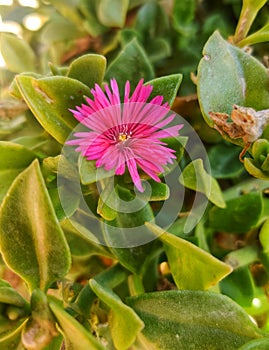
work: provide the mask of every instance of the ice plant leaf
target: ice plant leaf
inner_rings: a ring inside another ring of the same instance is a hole
[[[75,318],[68,313],[59,305],[56,302],[52,301],[49,304],[49,305],[60,327],[60,329],[63,334],[68,349],[85,350],[85,349],[98,350],[105,350],[105,349],[90,332],[85,329]]]
[[[16,73],[20,73],[26,71],[36,71],[35,62],[35,57],[34,52],[28,43],[24,40],[11,33],[1,32],[0,35],[0,47],[1,53],[9,70]]]
[[[186,187],[195,191],[201,192],[206,195],[209,200],[216,205],[221,208],[225,207],[225,202],[223,198],[222,193],[217,181],[204,169],[203,163],[202,159],[197,159],[187,165],[182,172],[179,178],[180,183]]]
[[[125,82],[124,97],[121,101],[119,88],[116,80],[112,79],[110,85],[104,85],[104,91],[96,84],[94,89],[90,89],[94,99],[86,98],[87,105],[78,106],[72,112],[74,116],[86,129],[74,133],[75,139],[67,141],[67,145],[79,146],[75,150],[89,161],[96,160],[95,168],[102,168],[108,173],[112,172],[116,175],[123,175],[127,169],[135,186],[140,192],[144,192],[139,172],[141,170],[154,180],[160,182],[158,175],[165,171],[165,166],[173,163],[176,158],[176,150],[170,148],[162,140],[166,138],[176,138],[183,125],[179,124],[168,127],[175,119],[176,115],[169,112],[168,103],[164,101],[163,96],[159,95],[148,101],[154,86],[144,85],[141,79],[132,94],[130,94],[130,81]],[[82,177],[83,183],[94,182],[99,173],[91,170],[87,176],[87,171],[93,164],[87,164],[83,163],[86,167],[86,176]],[[106,177],[105,172],[101,172],[101,178]]]
[[[215,207],[210,210],[209,215],[209,223],[210,227],[216,230],[221,232],[238,233],[245,233],[256,226],[259,222],[262,212],[263,205],[262,202],[261,193],[257,192],[251,192],[240,196],[226,201],[226,208],[221,208]]]
[[[66,75],[72,79],[76,79],[83,83],[87,86],[91,88],[96,84],[101,85],[103,81],[104,76],[106,67],[106,59],[104,56],[95,54],[87,54],[89,55],[84,55],[74,60],[70,65]]]
[[[170,233],[166,232],[158,226],[151,223],[146,223],[146,226],[155,234],[156,234],[163,243],[173,277],[176,284],[179,289],[199,290],[206,290],[217,283],[232,271],[231,267],[216,258],[207,252],[187,241]]]
[[[128,298],[127,302],[144,322],[146,327],[141,332],[149,343],[148,349],[170,350],[181,349],[181,350],[198,349],[236,350],[241,346],[254,339],[259,339],[266,336],[251,320],[247,313],[228,297],[217,293],[197,291],[190,291],[186,290],[182,291],[174,290],[176,291],[165,291],[142,294],[134,297]]]
[[[157,78],[149,81],[144,84],[147,85],[151,85],[153,86],[153,90],[150,96],[152,98],[158,95],[162,95],[164,99],[164,101],[168,102],[169,106],[172,106],[183,78],[183,74],[173,74],[166,76]]]
[[[96,295],[105,303],[111,308],[111,313],[109,321],[109,325],[114,345],[115,345],[116,349],[121,350],[128,349],[134,342],[138,334],[143,328],[144,324],[134,311],[128,306],[123,303],[117,294],[115,294],[112,290],[108,288],[103,286],[93,279],[89,281],[90,286]]]
[[[25,168],[30,165],[30,164],[35,158],[35,154],[29,150],[25,147],[21,145],[6,141],[0,141],[0,155],[1,153],[0,162],[0,203],[8,190],[13,181],[20,172]]]
[[[147,56],[142,46],[138,43],[137,39],[133,39],[132,41],[127,44],[115,59],[108,67],[105,77],[107,81],[116,77],[119,83],[119,87],[122,92],[125,80],[129,80],[133,88],[140,78],[144,78],[146,82],[147,81],[153,79],[154,75],[153,67],[149,61]]]
[[[27,319],[22,319],[14,321],[7,320],[3,317],[0,322],[1,331],[0,334],[0,344],[1,350],[22,349],[23,349],[21,341],[21,335],[22,331],[24,328],[27,321]]]
[[[90,95],[90,89],[85,85],[77,80],[66,77],[58,76],[38,79],[28,76],[19,75],[16,79],[17,84],[24,99],[27,104],[36,118],[46,131],[54,137],[59,143],[63,144],[77,123],[68,108],[73,108],[77,105],[82,103],[84,99],[83,95]]]
[[[129,2],[129,0],[100,0],[98,3],[97,10],[97,14],[98,18],[103,25],[109,27],[117,27],[122,28],[124,25],[127,13]]]
[[[61,228],[58,222],[43,179],[38,162],[36,160],[15,179],[2,203],[0,211],[0,246],[2,255],[7,265],[26,281],[31,291],[37,288],[46,291],[53,282],[63,277],[68,272],[70,265],[70,252]]]
[[[206,44],[203,51],[204,56],[199,63],[197,81],[197,87],[198,97],[202,113],[207,123],[211,126],[214,124],[208,112],[218,112],[230,114],[234,104],[241,106],[248,106],[253,108],[258,111],[268,108],[269,104],[269,89],[268,91],[269,78],[267,70],[259,61],[249,54],[225,41],[217,31],[209,39]]]

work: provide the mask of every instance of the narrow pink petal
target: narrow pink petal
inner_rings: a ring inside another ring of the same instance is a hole
[[[132,179],[136,187],[140,192],[144,192],[144,190],[141,181],[134,158],[131,158],[126,161],[129,172]]]
[[[130,86],[130,82],[128,81],[127,80],[125,86],[124,99],[124,103],[125,103],[129,102]]]

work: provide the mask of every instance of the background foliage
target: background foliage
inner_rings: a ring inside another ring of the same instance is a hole
[[[34,1],[30,7],[16,1],[10,6],[0,5],[1,16],[0,51],[2,55],[0,117],[0,244],[1,256],[0,275],[0,349],[118,349],[228,349],[268,349],[269,311],[268,297],[269,275],[269,83],[268,69],[269,8],[266,0],[221,0],[217,1],[179,0],[52,0],[48,1]],[[182,210],[166,232],[154,222],[154,218],[173,190],[163,184],[152,183],[152,194],[148,203],[140,197],[144,209],[127,216],[112,209],[106,200],[117,202],[119,198],[127,202],[135,197],[126,177],[118,184],[116,197],[110,198],[110,173],[103,171],[97,173],[104,187],[101,195],[97,196],[96,171],[94,163],[80,159],[70,159],[61,152],[66,139],[77,123],[68,109],[81,104],[95,83],[101,84],[116,77],[121,90],[128,79],[133,88],[141,78],[154,86],[153,94],[162,94],[172,108],[188,122],[198,134],[207,151],[209,164],[200,159],[190,160],[184,149],[188,142],[187,137],[167,141],[177,152],[177,161],[182,171],[175,186],[185,186],[185,195]],[[104,223],[128,228],[141,225],[157,239],[144,245],[130,248],[113,247],[113,230]],[[100,244],[89,224],[94,220],[80,210],[80,200],[71,184],[76,177],[80,180],[83,197],[100,223],[104,239],[110,247]],[[197,194],[209,201],[203,217],[186,234],[185,225],[191,220],[192,201]],[[236,125],[235,106],[251,108],[240,114]],[[64,193],[64,205],[57,179],[61,178],[67,189]],[[254,123],[248,128],[249,117]]]

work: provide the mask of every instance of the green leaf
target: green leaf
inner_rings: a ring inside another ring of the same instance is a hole
[[[36,71],[35,62],[35,57],[34,52],[28,43],[24,40],[19,38],[13,34],[4,32],[0,33],[0,47],[1,53],[9,70],[16,73],[20,73],[26,71]]]
[[[103,81],[104,76],[106,67],[106,59],[104,56],[95,54],[89,54],[81,56],[73,61],[69,67],[67,74],[68,78],[76,79],[83,83],[87,86],[93,88],[95,84],[101,85]]]
[[[210,126],[214,125],[208,112],[218,112],[230,114],[234,104],[241,106],[250,106],[256,110],[260,110],[268,108],[269,104],[269,92],[268,88],[269,82],[269,78],[267,70],[260,62],[249,54],[225,41],[217,31],[208,39],[203,51],[204,56],[201,60],[198,67],[197,84],[197,90],[200,107],[206,121]]]
[[[29,150],[25,147],[11,142],[4,141],[0,141],[0,155],[1,153],[0,162],[0,203],[8,191],[10,186],[18,174],[25,168],[30,165],[30,164],[35,158],[35,154]]]
[[[128,8],[129,2],[129,0],[100,0],[97,9],[97,15],[99,19],[102,24],[108,27],[117,27],[121,28],[124,26]]]
[[[37,79],[27,76],[19,75],[16,79],[20,91],[27,104],[36,118],[46,131],[54,137],[59,143],[63,144],[77,123],[69,109],[75,109],[75,107],[82,104],[84,95],[90,96],[90,89],[77,80],[66,77],[59,76]]]
[[[45,290],[56,280],[65,276],[69,269],[70,265],[70,257],[69,250],[60,226],[58,222],[42,177],[38,162],[35,161],[16,178],[9,190],[2,204],[0,211],[0,246],[2,255],[7,265],[26,281],[31,290],[38,288]]]
[[[164,101],[168,103],[171,107],[172,106],[183,78],[183,74],[174,74],[166,76],[165,76],[148,81],[147,81],[145,85],[151,85],[153,86],[153,90],[150,96],[150,100],[151,99],[158,95],[162,95],[164,97]]]
[[[210,227],[220,232],[239,233],[245,233],[256,226],[259,222],[260,217],[262,212],[262,204],[261,193],[251,192],[244,195],[226,201],[226,208],[222,209],[217,207],[212,208],[209,212],[209,223]]]
[[[114,175],[115,171],[114,170],[108,171],[106,171],[103,167],[99,168],[97,168],[95,164],[97,162],[93,161],[89,161],[84,157],[80,156],[78,162],[80,177],[82,184],[86,185],[97,182],[98,181],[103,180]]]
[[[163,243],[173,277],[176,284],[179,289],[204,290],[209,288],[217,283],[232,271],[231,267],[217,259],[215,257],[191,243],[181,238],[167,232],[152,223],[146,223],[146,225]]]
[[[26,324],[27,320],[23,319],[21,319],[17,321],[7,321],[2,319],[1,321],[0,319],[0,330],[1,328],[0,337],[0,344],[1,350],[25,350],[21,342],[21,333]]]
[[[238,22],[233,40],[235,43],[240,45],[241,47],[241,40],[245,38],[251,27],[251,26],[255,19],[259,10],[264,6],[267,1],[268,0],[243,0],[243,3],[240,15]]]
[[[69,314],[60,306],[56,302],[52,301],[49,304],[49,305],[59,325],[65,339],[66,345],[66,349],[72,350],[70,349],[83,350],[87,349],[96,350],[105,350],[105,348],[97,341],[95,337],[80,324],[74,317]]]
[[[126,81],[129,80],[133,89],[138,82],[142,77],[146,81],[153,79],[154,75],[153,69],[150,63],[144,50],[138,42],[137,39],[133,39],[131,42],[124,46],[122,50],[119,54],[112,62],[109,66],[107,70],[105,78],[109,80],[116,77],[119,87],[120,91],[124,92],[123,91]]]
[[[83,226],[73,220],[66,219],[61,222],[61,226],[64,231],[67,240],[71,250],[71,254],[75,256],[81,256],[85,255],[87,256],[98,255],[105,256],[111,258],[111,255],[107,249],[97,241],[97,237],[95,237],[93,233],[88,230]]]
[[[239,147],[229,143],[220,143],[215,145],[209,149],[208,154],[209,159],[211,167],[211,174],[213,177],[222,179],[238,177],[245,170],[242,164],[239,160],[239,155],[241,151]]]
[[[269,253],[269,217],[264,223],[261,228],[259,235],[259,239],[262,246],[264,254],[265,253]]]
[[[185,36],[189,34],[189,36],[192,32],[193,34],[194,26],[189,24],[193,23],[193,21],[195,16],[195,12],[196,6],[195,0],[188,0],[184,1],[176,1],[174,5],[173,12],[173,24],[175,28],[177,31]]]
[[[267,338],[260,338],[262,339],[253,340],[245,344],[238,349],[239,350],[268,350],[269,346],[269,339]]]
[[[134,342],[138,334],[144,326],[143,322],[140,319],[133,310],[122,302],[118,295],[114,293],[111,289],[103,286],[93,279],[90,279],[89,283],[92,289],[97,296],[110,307],[111,313],[109,321],[109,325],[114,345],[117,350],[124,350],[129,348]]]
[[[168,291],[149,293],[133,297],[127,299],[127,303],[133,308],[138,315],[145,323],[145,327],[142,332],[152,349],[165,350],[173,350],[177,349],[186,350],[192,349],[196,350],[203,349],[236,350],[245,343],[253,339],[258,339],[265,335],[250,319],[247,313],[227,297],[216,293],[184,290],[185,291]]]
[[[147,261],[150,256],[150,252],[153,251],[154,246],[150,243],[155,237],[144,225],[145,221],[150,221],[154,219],[152,210],[149,204],[138,197],[136,197],[128,190],[117,185],[117,194],[119,197],[117,211],[117,215],[115,219],[111,221],[106,221],[103,225],[103,232],[105,241],[114,255],[119,261],[121,264],[132,272],[140,274],[146,265],[145,261]]]
[[[244,266],[234,270],[230,275],[220,282],[220,288],[222,293],[228,296],[235,301],[240,305],[244,307],[248,307],[252,305],[252,303],[254,296],[254,284],[252,276],[248,266]]]
[[[219,207],[224,208],[225,204],[222,193],[217,181],[212,177],[207,172],[204,168],[202,159],[196,159],[187,165],[182,172],[179,178],[180,183],[186,187],[193,190],[200,192],[206,195],[206,196],[211,202]]]
[[[251,45],[263,42],[268,42],[269,32],[269,23],[268,23],[256,32],[248,36],[242,40],[238,43],[238,46],[243,47],[247,46],[251,46]]]
[[[253,143],[251,152],[253,158],[244,157],[244,165],[247,171],[253,176],[261,179],[268,180],[269,178],[269,141],[266,139],[260,138],[262,139],[259,139]]]

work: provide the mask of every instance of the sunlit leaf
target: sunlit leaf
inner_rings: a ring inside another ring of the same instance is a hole
[[[45,290],[56,280],[65,276],[69,269],[70,263],[70,259],[69,250],[60,226],[58,222],[42,177],[38,162],[35,161],[15,179],[6,196],[2,204],[0,212],[0,245],[2,255],[7,265],[25,280],[31,290],[38,288]]]
[[[132,309],[128,306],[123,303],[117,294],[115,294],[112,290],[107,288],[103,286],[93,279],[90,279],[89,283],[95,294],[104,302],[111,308],[111,315],[109,321],[109,325],[111,333],[115,347],[119,350],[128,349],[134,342],[138,333],[140,332],[144,325],[143,323]]]
[[[183,290],[185,291],[166,291],[143,294],[135,297],[128,298],[127,302],[144,322],[145,326],[142,332],[149,344],[148,349],[169,350],[182,349],[180,350],[201,349],[236,350],[244,344],[253,339],[258,339],[266,336],[250,319],[247,313],[235,303],[226,297],[217,293]]]

